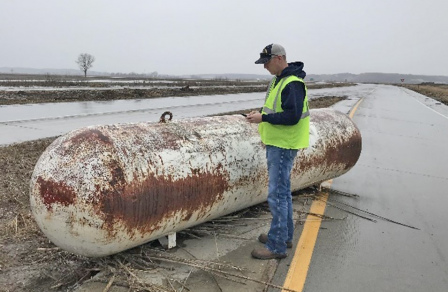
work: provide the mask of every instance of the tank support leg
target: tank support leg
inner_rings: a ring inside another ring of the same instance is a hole
[[[170,249],[176,247],[176,232],[175,232],[168,234],[168,236],[165,236],[158,239],[159,243],[166,249]]]

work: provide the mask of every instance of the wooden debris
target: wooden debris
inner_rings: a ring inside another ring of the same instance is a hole
[[[103,292],[108,292],[112,285],[115,279],[115,274],[113,274],[106,286],[103,290]]]

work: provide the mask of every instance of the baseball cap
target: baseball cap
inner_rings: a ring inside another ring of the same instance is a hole
[[[266,46],[260,54],[260,58],[256,61],[255,60],[255,64],[264,64],[268,62],[272,57],[273,56],[286,56],[286,52],[282,45],[276,44],[271,44]]]

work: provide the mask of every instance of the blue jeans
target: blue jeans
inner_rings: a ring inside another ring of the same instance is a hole
[[[294,229],[290,176],[294,160],[299,150],[287,149],[266,145],[266,155],[269,175],[268,202],[271,213],[273,217],[268,235],[268,241],[265,246],[273,253],[286,254],[286,241],[292,241]]]

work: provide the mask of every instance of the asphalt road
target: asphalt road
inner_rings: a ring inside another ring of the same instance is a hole
[[[379,85],[360,104],[353,118],[361,131],[363,139],[363,150],[357,165],[345,175],[335,179],[332,184],[332,189],[359,195],[359,198],[330,194],[324,214],[336,218],[347,218],[343,220],[323,221],[317,237],[310,264],[303,269],[308,273],[302,291],[316,292],[321,291],[361,291],[365,292],[374,291],[448,291],[448,213],[446,209],[448,205],[448,107],[433,100],[405,89]],[[277,271],[275,281],[280,284],[284,281],[290,262],[282,261]],[[361,215],[370,220],[347,213],[339,208]],[[390,219],[406,226],[387,221],[382,218]],[[369,211],[370,215],[358,209]]]

